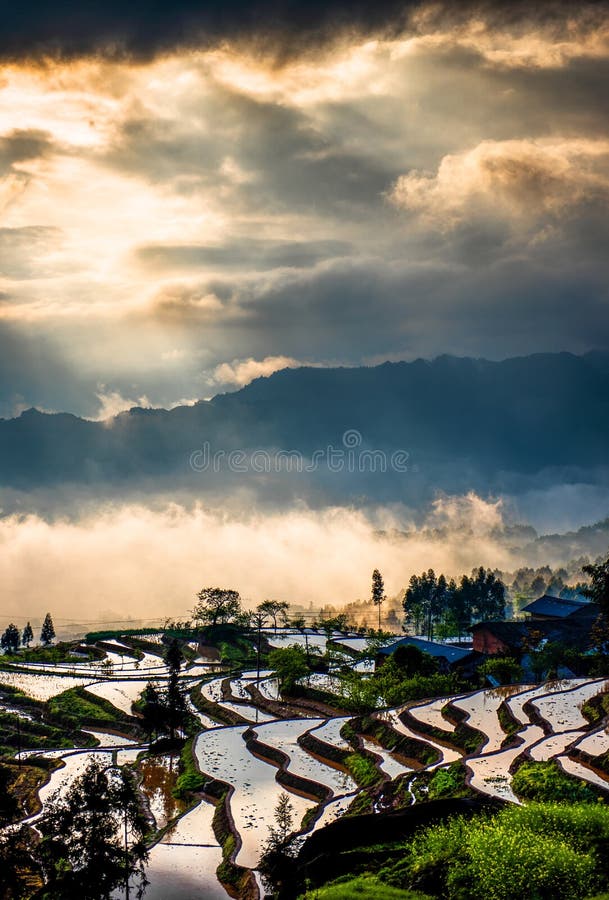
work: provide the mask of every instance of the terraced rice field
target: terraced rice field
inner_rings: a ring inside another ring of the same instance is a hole
[[[581,710],[585,702],[609,686],[607,679],[578,679],[535,686],[522,685],[418,702],[409,708],[412,728],[401,719],[402,707],[375,714],[398,733],[433,747],[441,757],[427,768],[432,769],[463,759],[472,788],[486,794],[519,803],[511,787],[510,767],[524,753],[538,762],[554,758],[565,771],[609,791],[609,780],[568,755],[575,746],[594,757],[609,751],[609,734],[602,728],[591,729]],[[161,900],[169,897],[184,900],[200,896],[215,900],[228,896],[215,874],[223,855],[212,827],[213,805],[203,800],[182,816],[171,790],[175,758],[141,759],[143,747],[119,735],[91,730],[101,746],[93,750],[46,752],[47,757],[61,758],[64,764],[39,793],[44,803],[55,790],[64,791],[92,759],[123,765],[136,763],[143,779],[141,789],[159,829],[175,823],[151,849],[146,897]],[[189,699],[189,708],[202,724],[194,743],[194,757],[201,772],[230,786],[229,804],[236,839],[235,862],[255,870],[281,793],[288,792],[297,829],[305,813],[318,806],[318,802],[282,785],[276,761],[253,754],[244,738],[248,725],[223,726],[195,710]],[[326,787],[331,793],[329,801],[319,809],[312,828],[319,829],[346,811],[359,792],[354,780],[330,759],[310,753],[298,741],[307,731],[325,744],[345,752],[353,748],[340,734],[349,717],[341,716],[326,720],[317,717],[276,719],[256,707],[247,688],[257,680],[257,672],[247,672],[231,681],[232,698],[224,701],[221,676],[202,684],[202,694],[218,708],[234,711],[249,722],[259,742],[284,754],[286,772]],[[116,646],[114,676],[100,681],[94,667],[79,665],[89,678],[60,677],[56,672],[3,672],[0,678],[43,700],[78,684],[112,703],[118,710],[132,715],[132,705],[147,683],[149,673],[166,674],[160,659],[148,653],[139,672],[127,656],[121,669],[119,646]],[[447,702],[464,713],[464,722],[485,735],[481,749],[467,756],[454,742],[454,727],[441,713]],[[408,775],[412,771],[404,761],[364,735],[363,747],[380,758],[380,769],[391,779]],[[278,700],[277,683],[271,671],[260,672],[259,689],[268,698]],[[196,665],[181,673],[188,690],[210,671],[208,666]],[[498,713],[503,702],[519,726],[510,737],[502,730]],[[417,730],[415,723],[441,729],[447,737],[441,742]],[[303,635],[266,633],[270,641],[302,643]],[[311,684],[332,690],[337,680],[331,676],[312,677]],[[321,643],[326,637],[310,635]]]
[[[260,858],[262,845],[269,835],[269,828],[274,822],[274,810],[284,789],[275,779],[276,771],[274,766],[255,757],[248,750],[243,737],[245,728],[237,726],[207,732],[198,736],[195,745],[195,754],[200,770],[233,786],[233,792],[230,799],[230,807],[237,831],[241,838],[242,844],[236,856],[236,863],[255,869]],[[305,812],[313,806],[315,802],[290,793],[290,800],[293,806],[295,822],[300,822]]]

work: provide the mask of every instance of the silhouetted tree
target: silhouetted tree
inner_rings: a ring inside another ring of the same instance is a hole
[[[272,650],[268,657],[269,667],[277,674],[282,692],[289,694],[293,691],[297,681],[309,673],[306,651],[301,646],[296,645]]]
[[[191,614],[195,621],[214,626],[220,623],[230,622],[241,614],[241,603],[239,594],[236,590],[208,587],[199,591],[197,595],[198,602]]]
[[[433,569],[429,569],[420,576],[412,575],[403,600],[403,605],[407,621],[414,621],[417,632],[424,630],[429,640],[433,639],[434,626],[447,603],[448,587],[444,574],[437,577]]]
[[[297,850],[297,837],[294,833],[294,807],[286,793],[282,791],[274,812],[274,825],[269,826],[269,836],[263,847],[263,852],[259,865],[259,870],[266,885],[276,892],[281,892],[281,888],[286,884],[293,882],[294,872],[294,860]]]
[[[267,600],[258,605],[258,610],[262,613],[269,616],[273,621],[273,625],[276,632],[278,626],[277,624],[279,617],[285,625],[287,621],[287,612],[289,608],[289,603],[284,601]]]
[[[180,685],[179,678],[181,666],[184,658],[178,641],[173,639],[165,655],[165,661],[169,670],[168,684],[164,699],[165,722],[173,741],[176,730],[184,725],[187,713],[185,700]]]
[[[582,566],[582,571],[590,577],[590,584],[583,589],[584,595],[594,602],[598,604],[602,612],[609,617],[609,556],[606,560],[598,564],[591,564]]]
[[[52,643],[56,635],[51,614],[47,611],[41,630],[41,643],[46,646]]]
[[[142,722],[144,729],[150,741],[163,730],[165,721],[165,712],[161,697],[157,689],[153,683],[149,682],[142,694]]]
[[[28,621],[23,631],[22,638],[22,644],[28,648],[34,637],[32,628],[30,622]]]
[[[464,593],[471,608],[472,618],[481,621],[503,619],[505,615],[505,587],[502,581],[490,570],[486,570],[481,566],[473,571],[471,577],[463,576],[458,589]]]
[[[18,651],[20,643],[20,634],[18,628],[12,623],[7,626],[0,639],[0,646],[9,653]]]
[[[378,607],[378,627],[380,632],[381,626],[381,607],[386,598],[384,591],[384,584],[382,576],[379,570],[375,569],[372,574],[372,587],[371,596],[373,604]]]
[[[136,897],[142,897],[146,883],[144,864],[148,856],[144,839],[147,823],[142,812],[134,778],[125,768],[111,772],[94,761],[62,796],[56,795],[47,805],[36,827],[43,836],[35,855],[42,865],[48,895],[59,898],[77,897],[83,900],[103,900],[124,885],[128,896],[127,883],[135,881]]]

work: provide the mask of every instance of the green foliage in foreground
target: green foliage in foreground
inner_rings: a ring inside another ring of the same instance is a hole
[[[606,861],[606,849],[609,838],[609,810],[602,804],[536,804],[523,807],[508,807],[492,818],[482,817],[467,820],[456,818],[421,832],[405,849],[403,859],[378,873],[382,880],[396,887],[421,889],[430,894],[456,900],[539,900],[550,897],[556,900],[580,900],[609,887],[609,872]]]
[[[544,802],[593,802],[598,799],[602,799],[601,793],[588,783],[569,775],[554,761],[544,762],[524,762],[512,778],[512,788],[518,797],[529,800]]]
[[[321,888],[310,891],[301,896],[301,900],[341,900],[427,900],[426,896],[417,892],[405,891],[382,883],[373,877],[363,876],[362,877],[343,879]]]

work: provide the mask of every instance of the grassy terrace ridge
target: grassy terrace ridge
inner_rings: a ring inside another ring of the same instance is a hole
[[[312,895],[316,900],[431,900],[428,896],[417,892],[407,891],[384,884],[373,876],[363,875],[355,878],[347,877],[339,879],[331,884],[316,890],[313,895],[308,893],[300,895],[299,900],[311,900]]]
[[[0,666],[4,667],[6,664],[17,665],[32,663],[69,663],[75,666],[92,660],[103,659],[104,652],[93,646],[85,648],[82,641],[61,641],[48,646],[38,646],[30,648],[22,648],[14,653],[6,653],[0,657]],[[79,656],[73,653],[78,646]],[[84,654],[88,659],[82,659]]]
[[[312,836],[310,850],[305,843],[293,871],[293,889],[281,893],[279,900],[312,898],[389,897],[429,897],[450,900],[543,900],[550,897],[560,900],[587,900],[609,889],[609,872],[605,851],[609,838],[609,809],[602,803],[532,803],[526,806],[486,806],[467,800],[424,804],[404,811],[406,819],[395,818],[394,814],[375,814],[376,829],[372,827],[373,816],[333,824],[325,845],[321,833]],[[384,895],[385,890],[403,892]],[[308,891],[302,890],[308,880]]]
[[[609,693],[599,693],[583,704],[581,708],[581,711],[585,718],[594,726],[599,726],[609,714]]]
[[[486,735],[468,725],[466,721],[468,714],[446,702],[442,709],[442,715],[455,726],[453,731],[444,730],[428,724],[411,715],[410,711],[406,708],[401,714],[402,721],[414,732],[421,734],[423,738],[427,736],[440,742],[457,748],[467,754],[475,753],[482,745],[486,739]],[[412,704],[419,705],[418,701]],[[431,700],[438,698],[427,698]]]
[[[352,726],[357,733],[370,737],[375,740],[386,750],[400,754],[412,764],[423,766],[437,762],[440,758],[439,752],[425,742],[397,732],[391,725],[373,715],[358,717],[352,720]]]
[[[137,637],[141,635],[152,634],[165,634],[167,629],[149,627],[149,628],[102,630],[100,631],[88,632],[83,639],[83,642],[92,645],[99,641],[111,639],[118,640],[122,637],[129,639],[131,637]]]
[[[138,721],[136,717],[128,716],[122,712],[109,701],[87,692],[85,688],[79,686],[68,690],[50,699],[46,705],[46,714],[54,721],[72,729],[81,729],[85,727],[95,727],[108,728],[137,737],[141,737]]]

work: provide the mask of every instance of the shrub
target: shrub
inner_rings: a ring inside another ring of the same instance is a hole
[[[525,807],[508,807],[492,818],[486,816],[467,820],[457,818],[427,829],[418,835],[406,846],[403,859],[379,873],[381,878],[394,886],[405,888],[416,887],[453,900],[520,900],[524,897],[536,900],[551,897],[557,900],[583,900],[595,891],[606,889],[609,883],[609,874],[599,861],[604,858],[609,837],[609,810],[601,804],[583,804],[535,803]]]
[[[589,784],[568,774],[554,761],[545,762],[526,762],[522,764],[512,778],[512,788],[516,795],[528,800],[574,802],[593,802],[599,797],[599,793]]]

